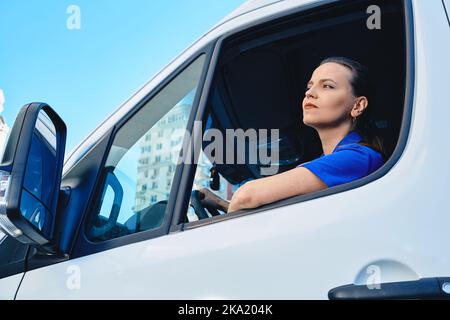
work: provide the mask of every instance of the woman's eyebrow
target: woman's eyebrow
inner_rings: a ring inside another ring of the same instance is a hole
[[[327,81],[331,81],[335,83],[336,84],[337,84],[335,80],[334,82],[334,80],[329,78],[324,78],[326,79],[322,79],[318,82],[324,83],[323,82]]]
[[[337,84],[336,81],[332,80],[334,79],[328,78],[324,78],[326,79],[322,79],[318,82],[321,83],[322,83],[326,81],[331,81],[335,83],[336,84]],[[311,80],[306,84],[309,85],[313,84],[313,81]]]

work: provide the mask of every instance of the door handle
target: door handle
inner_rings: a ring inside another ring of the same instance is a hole
[[[450,277],[437,277],[435,278],[423,278],[418,280],[386,283],[381,283],[378,288],[372,288],[367,285],[345,285],[331,289],[328,293],[328,298],[331,300],[348,300],[361,299],[365,300],[380,299],[450,299]]]

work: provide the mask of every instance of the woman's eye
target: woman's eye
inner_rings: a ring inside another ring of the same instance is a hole
[[[324,87],[325,88],[333,89],[334,87],[330,85],[325,84]]]

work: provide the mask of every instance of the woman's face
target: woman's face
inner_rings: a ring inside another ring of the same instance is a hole
[[[352,122],[351,110],[355,102],[355,96],[353,95],[352,88],[350,83],[352,75],[351,71],[346,67],[336,63],[330,62],[322,65],[315,69],[309,82],[307,88],[303,102],[303,122],[307,125],[315,128],[330,127],[335,127],[340,125],[346,121]]]

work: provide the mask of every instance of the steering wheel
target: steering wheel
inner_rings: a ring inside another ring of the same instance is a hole
[[[190,201],[193,208],[200,221],[203,219],[209,218],[208,211],[211,216],[216,216],[220,215],[219,210],[226,213],[228,208],[229,202],[223,199],[212,192],[208,188],[204,188],[200,190],[193,190],[191,194]]]

